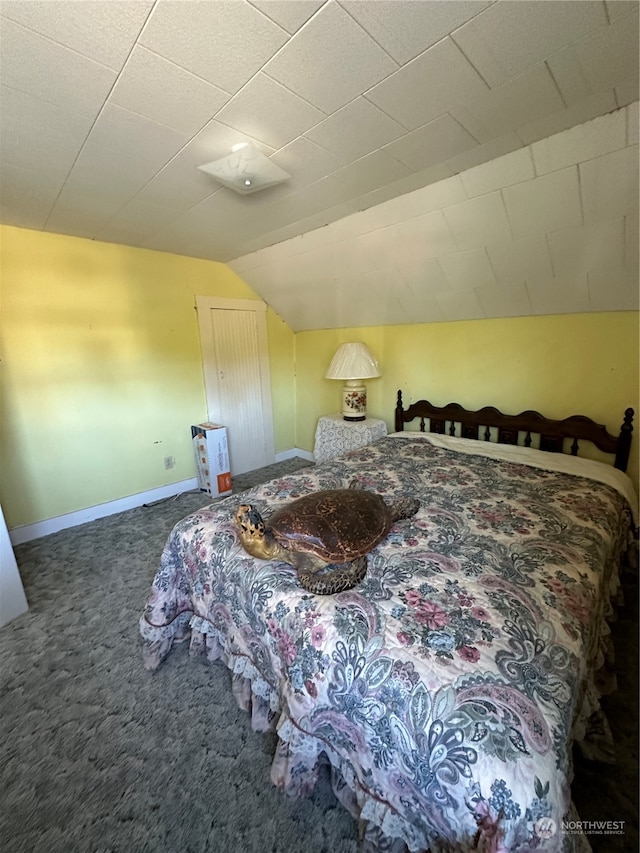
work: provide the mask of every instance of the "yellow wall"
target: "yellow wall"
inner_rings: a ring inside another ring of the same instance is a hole
[[[195,473],[188,426],[207,416],[194,295],[257,299],[255,293],[224,264],[4,226],[0,230],[0,271],[2,275],[2,363],[1,372],[0,497],[9,527],[37,522],[193,477]],[[317,417],[339,409],[340,383],[322,378],[339,343],[363,339],[380,361],[384,376],[368,382],[370,415],[384,418],[392,430],[396,390],[402,388],[406,405],[423,396],[440,405],[454,400],[471,409],[493,404],[507,413],[533,407],[553,418],[585,413],[617,433],[626,406],[640,410],[638,366],[638,313],[632,312],[536,317],[294,333],[270,309],[267,314],[276,451],[298,448],[312,452]],[[637,486],[640,413],[629,470]],[[163,457],[173,455],[176,467],[165,471]]]
[[[189,426],[207,417],[194,295],[257,299],[256,294],[224,264],[4,226],[0,230],[0,270],[2,277],[2,368],[0,388],[2,411],[0,498],[9,527],[36,522],[193,477],[195,473]],[[268,325],[276,450],[287,449],[294,444],[293,333],[269,310]],[[175,456],[175,468],[164,469],[164,456]]]
[[[439,406],[453,401],[473,410],[491,404],[509,414],[533,408],[554,419],[576,414],[588,415],[617,435],[627,406],[635,408],[637,418],[629,472],[638,489],[638,446],[640,442],[639,345],[639,316],[637,312],[618,312],[500,319],[327,331],[304,332],[296,334],[298,447],[312,450],[317,416],[340,409],[340,383],[322,377],[339,343],[363,340],[378,359],[384,376],[367,382],[369,415],[386,419],[389,430],[393,428],[393,414],[397,389],[402,389],[405,406],[422,397]]]
[[[290,450],[296,447],[295,367],[295,335],[283,320],[270,309],[267,310],[267,331],[269,342],[269,355],[270,361],[272,402],[276,447],[276,452]]]

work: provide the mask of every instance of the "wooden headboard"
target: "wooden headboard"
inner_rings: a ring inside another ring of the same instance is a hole
[[[563,453],[566,438],[571,440],[570,453],[578,456],[579,440],[589,440],[603,452],[615,454],[614,466],[623,471],[627,470],[633,427],[634,409],[626,408],[623,423],[618,436],[613,435],[602,425],[585,416],[577,415],[561,420],[548,419],[536,411],[529,410],[516,415],[507,415],[493,407],[485,407],[476,411],[468,411],[455,402],[442,407],[435,406],[425,400],[416,401],[404,410],[401,393],[398,389],[395,413],[395,431],[403,431],[405,423],[420,417],[420,431],[425,432],[426,420],[430,421],[428,431],[433,433],[455,435],[469,439],[491,440],[491,430],[497,431],[497,442],[505,444],[518,444],[520,434],[524,434],[522,443],[529,448],[532,443],[532,434],[538,434],[540,438],[539,450]],[[455,429],[460,423],[460,430]]]

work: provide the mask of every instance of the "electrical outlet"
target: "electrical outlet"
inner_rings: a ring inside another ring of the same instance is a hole
[[[168,456],[164,458],[164,463],[165,469],[170,469],[174,467],[175,462],[175,458],[172,456]]]

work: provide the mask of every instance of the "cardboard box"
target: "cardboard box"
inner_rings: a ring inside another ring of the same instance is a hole
[[[203,423],[198,425],[192,425],[191,428],[199,488],[213,496],[221,496],[231,494],[232,486],[226,428],[220,425],[211,423]]]

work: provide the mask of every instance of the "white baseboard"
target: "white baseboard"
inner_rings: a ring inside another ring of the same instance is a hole
[[[298,457],[306,460],[312,462],[314,461],[314,457],[313,453],[296,448],[291,448],[291,449],[284,451],[275,454],[275,461],[279,462]]]
[[[147,491],[92,507],[31,524],[14,527],[9,532],[10,541],[14,546],[72,527],[107,516],[125,511],[198,488],[198,478],[192,478]]]
[[[198,478],[192,478],[113,501],[31,524],[14,527],[9,532],[9,538],[14,546],[107,516],[128,510],[198,488]],[[276,453],[275,458],[277,463],[297,456],[313,463],[314,457],[312,453],[296,448]]]

